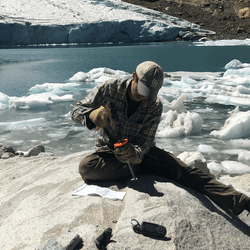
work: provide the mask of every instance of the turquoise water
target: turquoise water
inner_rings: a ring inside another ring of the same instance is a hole
[[[225,64],[234,59],[238,59],[242,62],[250,62],[250,58],[249,47],[245,46],[203,47],[192,46],[192,44],[187,42],[168,42],[166,43],[156,43],[136,45],[124,45],[114,46],[110,45],[94,46],[36,47],[24,47],[0,49],[0,92],[12,96],[19,96],[26,95],[31,86],[47,82],[52,83],[60,83],[65,82],[76,73],[80,71],[87,72],[93,68],[104,67],[110,68],[116,70],[121,70],[132,73],[138,63],[147,60],[151,60],[155,61],[161,65],[165,72],[182,71],[195,71],[200,72],[215,71],[222,71]]]
[[[224,66],[233,59],[237,59],[244,63],[250,63],[249,46],[216,46],[210,47],[192,46],[192,43],[182,42],[169,42],[167,43],[156,43],[136,45],[120,45],[80,46],[22,47],[0,48],[0,92],[11,97],[30,96],[29,89],[37,84],[52,83],[65,83],[79,71],[87,72],[95,68],[103,67],[132,73],[137,65],[141,62],[147,60],[155,61],[160,64],[165,72],[185,71],[202,72],[225,72]],[[52,152],[58,155],[63,155],[79,151],[93,149],[95,133],[86,129],[81,125],[75,123],[66,116],[74,106],[77,101],[84,98],[86,92],[79,92],[74,93],[74,101],[59,102],[49,105],[44,109],[8,108],[0,110],[0,144],[13,146],[19,150],[27,150],[38,144],[42,144],[46,147],[46,151]],[[220,161],[232,157],[222,152],[223,149],[240,148],[246,149],[244,145],[231,145],[228,141],[211,138],[209,134],[212,130],[220,129],[235,106],[213,105],[206,104],[202,102],[189,102],[184,104],[189,112],[198,112],[202,117],[204,125],[200,134],[174,138],[156,137],[157,145],[177,154],[187,150],[195,151],[200,144],[211,145],[219,151],[215,154],[208,154],[206,159]],[[29,127],[29,120],[38,119],[37,124]]]

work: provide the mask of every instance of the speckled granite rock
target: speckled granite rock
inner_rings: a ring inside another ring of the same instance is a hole
[[[250,244],[250,218],[245,211],[237,218],[230,217],[203,195],[164,178],[153,176],[138,176],[138,181],[133,181],[98,183],[101,185],[117,191],[125,191],[127,196],[121,201],[114,201],[94,196],[78,197],[70,194],[81,186],[83,182],[78,172],[78,165],[81,159],[91,152],[82,152],[61,157],[41,154],[35,157],[15,157],[4,160],[0,158],[0,176],[1,182],[0,203],[0,234],[1,250],[19,249],[26,250],[37,249],[49,243],[65,248],[78,233],[82,240],[82,249],[92,250],[96,248],[94,241],[106,228],[112,228],[113,234],[111,240],[107,247],[108,250],[137,249],[149,250],[156,249],[176,250],[187,249],[197,250],[218,249],[234,250],[239,249],[248,249]],[[131,225],[131,219],[136,219],[140,222],[145,221],[161,224],[167,228],[166,237],[160,240],[150,238],[134,232]],[[244,180],[245,176],[239,176],[231,183],[237,182],[238,188],[249,190],[249,181],[242,181],[245,185],[240,186],[241,180]]]

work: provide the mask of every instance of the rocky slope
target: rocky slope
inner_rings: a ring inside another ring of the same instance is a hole
[[[249,0],[123,0],[136,5],[140,5],[144,7],[162,12],[175,17],[182,18],[191,22],[199,24],[202,28],[215,31],[217,34],[212,36],[212,39],[245,39],[250,37],[250,18],[239,18],[239,10],[250,6]]]
[[[107,227],[112,229],[112,241],[107,245],[107,250],[137,249],[149,250],[154,249],[177,250],[190,249],[194,250],[223,249],[231,250],[240,249],[249,249],[250,239],[250,218],[245,210],[238,218],[233,218],[228,215],[203,195],[179,184],[157,176],[139,176],[137,181],[128,179],[123,182],[113,182],[99,183],[99,185],[120,192],[126,192],[124,199],[115,201],[94,196],[74,196],[70,194],[84,184],[78,172],[78,165],[81,159],[91,152],[81,152],[61,157],[51,156],[45,153],[30,157],[14,157],[7,159],[0,159],[0,177],[1,183],[0,202],[0,240],[1,250],[92,250],[97,249],[94,241]],[[158,239],[146,237],[133,231],[130,219],[136,219],[140,223],[145,221],[162,225],[166,227],[167,233],[164,238]],[[236,188],[249,192],[250,174],[227,179],[227,184],[231,184]],[[71,240],[75,239],[79,243],[76,247]]]

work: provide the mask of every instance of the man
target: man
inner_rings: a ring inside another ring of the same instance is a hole
[[[113,79],[105,82],[94,88],[93,92],[87,96],[84,100],[78,102],[75,107],[71,112],[71,117],[75,122],[84,124],[89,129],[95,129],[98,133],[96,143],[97,151],[83,159],[79,166],[79,171],[84,181],[93,180],[117,180],[129,177],[131,174],[128,164],[131,164],[135,173],[144,174],[154,174],[175,180],[180,183],[204,194],[225,210],[232,215],[238,215],[245,209],[250,212],[250,198],[243,194],[238,192],[233,188],[225,185],[208,176],[198,169],[194,167],[190,167],[173,155],[155,146],[154,140],[157,128],[161,117],[163,106],[157,95],[159,90],[163,86],[164,73],[161,67],[155,62],[147,61],[138,65],[130,80],[119,79]],[[107,104],[113,102],[117,112],[115,112],[119,119],[119,124],[112,123],[111,114]],[[120,147],[115,148],[114,145],[119,140],[123,141],[125,138],[129,141]]]

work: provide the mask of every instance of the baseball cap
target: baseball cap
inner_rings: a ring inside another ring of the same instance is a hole
[[[137,90],[140,95],[146,96],[152,100],[156,100],[159,89],[162,87],[164,78],[164,74],[162,68],[157,63],[150,61],[145,61],[137,66],[136,71],[135,71],[138,77],[138,81]]]

